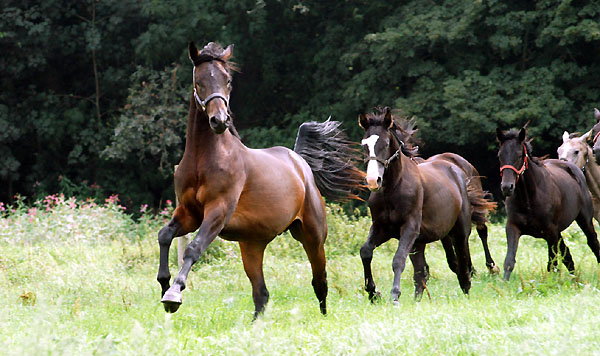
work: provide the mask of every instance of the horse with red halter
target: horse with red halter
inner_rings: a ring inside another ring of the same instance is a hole
[[[398,239],[398,247],[392,262],[394,276],[391,294],[393,302],[397,304],[400,293],[400,278],[405,266],[406,259],[409,254],[414,267],[415,297],[419,298],[424,290],[429,274],[424,252],[426,244],[437,240],[448,239],[454,251],[451,256],[456,256],[456,272],[460,286],[465,294],[469,291],[471,284],[471,261],[468,243],[471,226],[472,207],[464,171],[457,166],[444,160],[438,160],[417,164],[413,158],[415,149],[401,140],[402,130],[399,123],[395,121],[389,108],[384,108],[379,112],[366,115],[359,114],[359,124],[365,132],[362,142],[368,156],[366,181],[370,190],[369,205],[372,217],[372,223],[367,240],[361,248],[360,253],[364,268],[365,288],[371,301],[378,295],[372,275],[371,264],[374,248],[393,238]]]
[[[338,128],[339,122],[305,123],[300,126],[294,151],[281,147],[262,149],[250,149],[233,133],[229,104],[232,74],[236,67],[229,61],[233,53],[233,45],[225,49],[212,42],[199,51],[192,42],[189,46],[189,56],[194,66],[193,83],[194,91],[190,100],[185,149],[182,159],[175,173],[175,188],[179,203],[169,223],[159,231],[160,261],[157,279],[162,289],[162,302],[167,312],[176,312],[182,302],[182,295],[190,269],[218,234],[223,239],[239,242],[244,268],[251,283],[256,318],[264,309],[269,297],[264,279],[262,265],[265,246],[278,235],[287,230],[303,245],[312,268],[312,283],[322,314],[326,313],[327,280],[324,245],[327,234],[326,211],[321,194],[334,200],[356,199],[354,190],[363,186],[364,174],[355,167],[353,158],[354,148]],[[171,286],[168,262],[169,248],[174,237],[185,235],[198,229],[197,235],[185,249],[182,268]]]
[[[504,278],[508,281],[514,268],[519,239],[521,235],[529,235],[546,240],[548,247],[548,272],[558,267],[557,253],[561,256],[564,264],[571,273],[575,270],[573,259],[561,235],[561,231],[565,229],[575,220],[587,237],[588,245],[600,264],[600,245],[592,223],[593,211],[592,199],[583,174],[580,169],[571,163],[562,160],[552,159],[544,160],[531,156],[532,150],[531,144],[526,138],[526,127],[519,130],[503,131],[497,128],[497,138],[500,145],[498,155],[500,167],[502,193],[506,196],[505,204],[507,213],[506,234],[508,248],[504,264]]]

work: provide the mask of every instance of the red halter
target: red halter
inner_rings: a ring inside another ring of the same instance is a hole
[[[514,166],[510,165],[505,165],[501,167],[500,168],[500,174],[502,177],[503,173],[503,170],[508,169],[509,169],[513,170],[516,174],[516,180],[517,182],[520,176],[520,175],[524,173],[524,172],[528,167],[528,155],[527,150],[525,144],[523,144],[523,148],[525,153],[524,157],[524,161],[522,166],[518,171]]]

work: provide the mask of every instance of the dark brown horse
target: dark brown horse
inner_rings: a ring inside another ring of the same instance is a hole
[[[369,205],[372,217],[372,224],[367,240],[360,250],[365,276],[365,288],[371,300],[378,294],[372,277],[371,262],[374,248],[395,237],[400,241],[392,263],[394,275],[391,299],[397,304],[400,293],[400,277],[409,254],[414,267],[415,296],[419,298],[424,290],[429,272],[424,253],[426,244],[438,240],[448,238],[455,252],[457,277],[464,293],[468,293],[471,283],[471,263],[468,242],[471,226],[471,217],[472,207],[464,171],[455,165],[443,160],[437,160],[417,164],[412,158],[415,152],[413,148],[401,141],[402,129],[393,119],[390,108],[385,108],[380,112],[367,115],[359,114],[359,125],[366,131],[362,143],[368,155],[367,174],[367,184],[370,190]]]
[[[546,240],[548,247],[548,271],[558,267],[557,253],[561,256],[564,264],[570,272],[574,272],[575,268],[571,254],[560,233],[575,220],[587,237],[588,244],[600,264],[600,246],[592,223],[593,211],[592,199],[586,184],[586,180],[581,170],[571,163],[555,159],[542,160],[531,156],[532,150],[530,143],[526,139],[526,127],[519,130],[503,131],[497,128],[497,138],[500,144],[498,155],[500,166],[502,192],[506,197],[505,203],[507,215],[506,231],[507,245],[507,253],[504,265],[504,278],[508,281],[514,268],[519,239],[521,235],[529,235]]]
[[[487,243],[488,233],[487,223],[489,222],[488,217],[488,212],[496,209],[497,204],[486,197],[492,197],[489,193],[483,190],[481,178],[478,171],[471,163],[461,156],[454,153],[446,152],[424,159],[420,157],[413,157],[417,163],[431,162],[437,160],[443,160],[458,166],[465,174],[467,179],[466,183],[468,188],[473,196],[478,196],[477,199],[471,199],[472,207],[472,221],[475,225],[483,246],[486,263],[489,272],[495,274],[499,273],[499,269],[492,257]],[[414,136],[417,131],[414,119],[409,120],[400,118],[395,121],[399,124],[398,137],[406,144],[413,145]],[[456,260],[450,239],[445,238],[441,240],[447,257],[447,260],[452,271],[456,273]],[[472,272],[476,271],[472,268]]]
[[[312,267],[312,283],[322,314],[326,313],[327,284],[324,245],[327,233],[325,206],[321,194],[333,199],[354,199],[353,189],[362,185],[365,175],[355,167],[351,158],[353,149],[335,122],[307,123],[300,126],[294,151],[281,147],[262,149],[249,149],[230,130],[229,99],[233,66],[229,61],[233,50],[232,46],[225,48],[210,42],[201,52],[190,42],[189,56],[194,66],[194,92],[190,100],[185,152],[175,174],[175,188],[179,203],[170,222],[159,232],[160,264],[157,278],[162,288],[162,301],[167,312],[175,312],[182,302],[182,292],[186,286],[186,280],[192,266],[218,234],[225,239],[239,242],[244,268],[251,283],[256,316],[263,311],[269,296],[264,280],[262,266],[265,247],[275,237],[287,230],[303,245]],[[197,230],[197,235],[185,249],[182,268],[171,286],[168,262],[169,247],[173,238]]]

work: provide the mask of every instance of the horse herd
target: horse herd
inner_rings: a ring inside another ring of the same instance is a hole
[[[244,269],[251,283],[255,318],[263,311],[269,297],[264,279],[262,265],[265,246],[285,230],[303,245],[312,269],[312,284],[322,313],[326,314],[327,280],[324,245],[327,234],[325,205],[321,195],[333,201],[355,200],[357,191],[367,188],[371,191],[368,201],[372,222],[368,237],[359,252],[364,268],[365,288],[371,301],[379,296],[371,272],[373,249],[392,238],[399,240],[392,264],[394,275],[391,295],[394,303],[398,303],[401,277],[408,255],[414,267],[415,297],[420,297],[425,288],[429,273],[424,251],[428,243],[441,240],[450,269],[456,274],[463,293],[469,293],[473,271],[468,242],[473,223],[483,243],[488,270],[498,272],[487,245],[487,214],[497,206],[483,190],[478,172],[467,160],[457,154],[445,153],[425,159],[419,157],[412,137],[416,131],[412,121],[396,118],[389,108],[379,107],[372,113],[359,115],[359,124],[365,132],[362,144],[366,158],[366,174],[357,167],[357,150],[339,128],[340,123],[333,121],[303,123],[299,128],[294,150],[281,147],[250,149],[242,143],[231,119],[229,100],[233,72],[238,69],[229,60],[233,54],[233,44],[224,49],[213,41],[200,50],[191,42],[188,49],[193,66],[193,93],[190,99],[184,155],[175,173],[175,190],[179,203],[169,223],[159,231],[160,259],[157,279],[161,286],[163,306],[168,313],[177,311],[182,302],[182,295],[191,267],[216,237],[239,242]],[[574,271],[574,263],[560,233],[575,220],[586,235],[588,244],[600,264],[600,248],[591,217],[599,218],[600,170],[592,154],[600,155],[600,112],[596,111],[598,122],[591,131],[578,138],[565,132],[558,160],[534,158],[525,128],[507,131],[497,130],[502,191],[506,198],[508,251],[504,264],[504,278],[508,280],[514,267],[519,236],[525,234],[545,239],[548,244],[548,270],[555,268],[561,259],[569,271]],[[171,286],[168,257],[172,239],[197,230],[197,235],[185,249],[182,266]],[[593,137],[594,149],[586,142]]]

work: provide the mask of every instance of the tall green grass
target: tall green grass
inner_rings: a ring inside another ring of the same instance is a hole
[[[159,285],[155,280],[158,262],[157,232],[168,217],[169,209],[160,214],[144,214],[135,220],[113,199],[101,204],[54,196],[31,207],[18,203],[0,213],[0,354],[13,355],[59,354],[64,355],[242,354],[371,355],[391,354],[496,355],[519,354],[600,354],[600,270],[578,227],[573,225],[564,233],[577,267],[575,276],[569,275],[563,267],[556,273],[546,273],[547,246],[545,242],[528,236],[521,238],[515,271],[509,283],[487,273],[480,241],[473,230],[470,240],[473,262],[478,271],[469,296],[462,295],[455,275],[448,269],[440,243],[429,244],[426,253],[431,273],[427,294],[420,303],[413,300],[412,267],[409,262],[402,277],[400,306],[393,306],[388,298],[392,280],[391,259],[396,246],[393,240],[375,250],[373,268],[375,280],[383,296],[381,302],[370,304],[363,290],[363,273],[358,251],[367,234],[370,221],[368,217],[345,216],[337,206],[329,206],[329,235],[327,243],[329,292],[327,317],[320,315],[311,284],[310,266],[299,243],[287,234],[278,237],[267,248],[264,271],[271,298],[265,313],[258,321],[251,323],[253,307],[250,285],[244,273],[237,244],[217,240],[190,274],[182,308],[175,314],[166,314],[161,306]],[[490,248],[497,263],[501,266],[506,250],[503,226],[494,224],[490,229]],[[176,272],[175,245],[171,255],[171,274]]]

